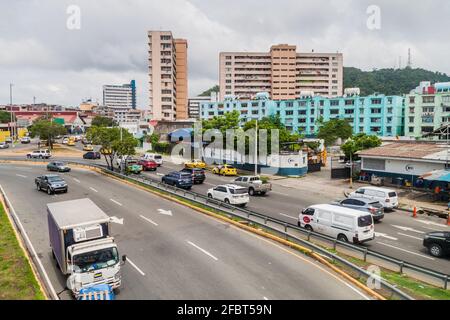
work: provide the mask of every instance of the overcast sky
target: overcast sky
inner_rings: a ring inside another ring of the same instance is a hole
[[[34,95],[37,102],[76,106],[85,98],[102,101],[102,85],[128,83],[132,78],[137,81],[139,109],[148,106],[148,57],[147,30],[171,30],[175,37],[188,39],[189,79],[190,96],[195,95],[218,83],[218,56],[220,51],[268,51],[271,44],[283,43],[296,44],[298,51],[344,52],[344,65],[368,69],[398,66],[399,55],[405,66],[408,48],[412,48],[412,65],[450,74],[450,0],[419,1],[415,0],[309,0],[166,0],[162,1],[148,0],[0,0],[0,104],[9,104],[9,83],[13,83],[13,103],[32,103]],[[67,20],[72,17],[66,10],[71,5],[77,5],[81,12],[80,29],[68,29]],[[377,5],[381,11],[380,28],[367,28],[367,20],[371,18],[366,9],[371,5]]]

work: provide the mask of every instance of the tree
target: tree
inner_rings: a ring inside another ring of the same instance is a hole
[[[324,122],[319,120],[318,123],[320,127],[317,137],[324,140],[326,146],[332,145],[338,138],[347,139],[352,136],[352,128],[348,122],[344,119],[331,119],[330,121]]]
[[[10,112],[4,111],[0,111],[0,123],[4,124],[7,123],[11,122],[11,116]]]
[[[219,85],[216,85],[207,90],[201,93],[199,96],[203,97],[204,96],[210,96],[211,94],[211,92],[219,92],[220,90],[220,89]]]
[[[104,127],[93,126],[88,130],[87,134],[87,138],[92,141],[93,144],[101,146],[100,153],[102,153],[105,158],[105,160],[109,170],[114,170],[114,161],[115,157],[120,157],[126,155],[134,155],[138,142],[126,129],[122,129],[122,139],[121,136],[121,129],[117,127],[110,128]]]
[[[67,133],[67,129],[62,125],[51,120],[45,119],[37,119],[29,128],[31,138],[39,135],[40,139],[47,140],[49,145],[50,149],[53,149],[53,140],[56,136],[63,135]]]
[[[382,142],[380,138],[374,135],[367,135],[363,133],[360,133],[347,140],[341,147],[341,150],[344,152],[347,159],[351,158],[355,159],[355,153],[362,150],[373,148],[381,146]]]
[[[93,126],[104,127],[111,127],[116,126],[116,123],[113,118],[101,116],[95,116],[92,121],[91,125]]]

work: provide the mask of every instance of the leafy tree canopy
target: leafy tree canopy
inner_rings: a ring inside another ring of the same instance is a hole
[[[373,148],[381,146],[382,142],[380,138],[374,135],[367,135],[363,133],[355,135],[350,139],[349,139],[341,146],[341,150],[345,153],[346,158],[351,158],[349,157],[355,158],[355,153],[362,150]]]
[[[220,88],[219,85],[216,85],[207,90],[201,93],[199,96],[210,96],[211,94],[211,92],[219,92]]]
[[[116,123],[113,119],[109,117],[99,116],[95,116],[92,121],[91,125],[93,126],[104,127],[112,127],[116,125]]]
[[[352,136],[352,128],[348,122],[344,119],[332,119],[325,123],[320,120],[318,121],[320,128],[317,137],[324,140],[326,146],[330,146],[339,138],[346,139]]]
[[[62,125],[51,120],[41,118],[35,121],[29,128],[30,136],[33,137],[39,136],[40,139],[47,140],[51,149],[53,148],[53,139],[59,135],[63,135],[67,133],[67,129]]]
[[[11,120],[11,116],[10,112],[4,111],[0,111],[0,123],[4,124],[5,123],[9,123]]]

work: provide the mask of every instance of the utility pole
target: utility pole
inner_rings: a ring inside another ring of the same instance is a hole
[[[15,138],[14,127],[13,123],[15,119],[14,120],[13,106],[13,102],[12,89],[13,85],[14,84],[10,83],[10,120],[11,125],[10,126],[10,135],[12,139],[12,147],[14,147],[14,142]]]
[[[354,153],[350,152],[350,189],[354,188],[353,187],[353,154]]]
[[[254,159],[255,163],[255,176],[258,175],[258,120],[256,120],[255,138],[255,155]]]

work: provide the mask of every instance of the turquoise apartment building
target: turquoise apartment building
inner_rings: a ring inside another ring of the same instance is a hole
[[[419,86],[405,97],[405,135],[411,137],[417,138],[432,132],[450,123],[450,82],[444,83],[437,83],[431,86],[430,82],[421,82]]]
[[[398,96],[387,96],[380,94],[363,97],[357,95],[344,97],[328,98],[319,96],[311,97],[305,97],[294,100],[275,101],[268,99],[268,94],[260,93],[255,100],[240,101],[229,97],[222,102],[210,102],[201,104],[201,119],[209,119],[236,110],[240,112],[242,123],[255,119],[259,120],[266,116],[279,115],[282,122],[290,131],[303,133],[307,136],[314,136],[318,131],[319,127],[317,121],[322,118],[324,122],[335,118],[346,119],[352,127],[355,134],[360,133],[382,136],[400,136],[404,134],[404,97]]]

